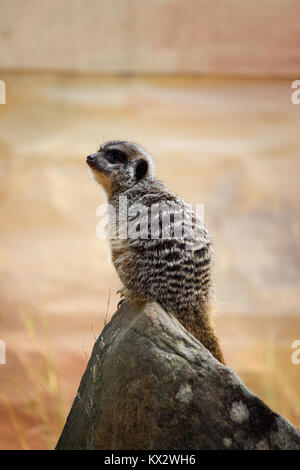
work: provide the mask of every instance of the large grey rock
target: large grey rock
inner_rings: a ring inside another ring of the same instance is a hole
[[[272,411],[258,398],[251,393],[231,369],[222,365],[170,315],[155,304],[148,304],[141,308],[126,302],[114,315],[97,340],[63,431],[56,449],[129,449],[192,450],[201,449],[300,449],[300,432],[285,419]]]

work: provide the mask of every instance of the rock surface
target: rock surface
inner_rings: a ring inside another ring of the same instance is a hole
[[[144,449],[150,450],[244,449],[300,449],[300,432],[285,419],[271,410],[258,398],[251,393],[231,369],[222,365],[170,315],[155,304],[146,304],[142,309],[127,302],[114,315],[96,342],[89,362],[56,449],[84,449],[129,450]]]

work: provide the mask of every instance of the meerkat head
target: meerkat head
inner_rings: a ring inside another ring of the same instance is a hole
[[[86,161],[91,171],[94,178],[105,190],[108,195],[115,191],[122,192],[137,184],[146,178],[154,178],[154,165],[151,156],[137,144],[124,141],[111,141],[102,145],[97,152],[87,157]]]

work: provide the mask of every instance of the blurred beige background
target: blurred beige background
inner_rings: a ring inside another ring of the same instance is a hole
[[[115,138],[134,140],[142,144],[154,155],[158,174],[171,188],[193,204],[205,203],[205,223],[213,235],[215,247],[215,323],[228,364],[238,373],[248,386],[272,407],[300,427],[300,367],[291,363],[291,341],[300,338],[300,206],[299,199],[300,151],[299,127],[300,107],[291,103],[291,83],[300,75],[300,2],[288,0],[241,2],[237,0],[214,2],[204,0],[94,1],[65,0],[60,2],[0,0],[0,79],[5,81],[7,89],[6,104],[0,107],[0,337],[7,345],[7,364],[0,367],[0,448],[51,448],[55,444],[75,394],[95,338],[117,307],[119,281],[110,261],[106,241],[96,238],[97,206],[106,199],[100,189],[89,178],[84,159],[104,140]]]
[[[188,0],[184,2],[180,0],[55,0],[49,2],[45,0],[1,0],[0,26],[2,47],[0,58],[0,65],[5,68],[65,71],[90,71],[104,73],[136,72],[165,73],[196,73],[217,75],[228,74],[273,75],[296,74],[300,67],[299,45],[300,25],[300,0]]]

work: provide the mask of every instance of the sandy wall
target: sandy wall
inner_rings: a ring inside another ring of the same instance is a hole
[[[300,0],[253,0],[249,1],[231,0],[159,0],[53,0],[49,2],[45,0],[2,0],[0,18],[0,68],[25,69],[44,69],[70,71],[74,70],[113,73],[127,72],[225,74],[276,75],[296,75],[300,73],[300,57],[299,53],[300,37]]]

